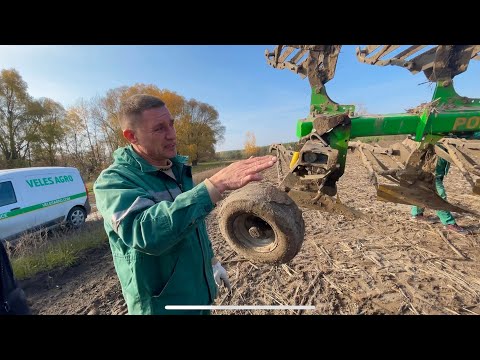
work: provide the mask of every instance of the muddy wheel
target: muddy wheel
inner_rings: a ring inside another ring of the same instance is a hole
[[[298,253],[303,242],[305,229],[301,211],[286,193],[272,186],[258,183],[251,183],[243,188],[235,191],[223,201],[219,211],[219,224],[222,234],[230,246],[238,253],[255,262],[274,264],[279,264],[288,262]]]

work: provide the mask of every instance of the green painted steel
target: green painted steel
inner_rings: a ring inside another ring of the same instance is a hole
[[[351,128],[349,134],[349,138],[372,136],[401,135],[415,135],[415,141],[422,141],[426,135],[447,135],[453,133],[475,132],[480,130],[480,99],[475,99],[459,96],[455,91],[452,80],[447,82],[437,82],[431,105],[420,108],[417,112],[380,115],[374,115],[351,117]],[[312,88],[310,115],[306,119],[302,119],[297,122],[296,134],[298,138],[308,135],[313,129],[313,119],[316,114],[331,115],[342,113],[353,114],[355,107],[351,105],[338,105],[330,99],[323,88],[319,90]],[[343,128],[333,129],[332,132],[344,132]],[[333,138],[344,138],[341,134]]]
[[[337,162],[340,166],[335,175],[338,178],[343,175],[346,162],[346,158],[348,149],[348,143],[350,136],[350,127],[341,127],[335,131],[330,133],[329,138],[329,143],[331,147],[339,151],[338,158]]]
[[[310,134],[313,128],[313,122],[311,121],[298,120],[297,122],[296,135],[299,139],[300,138],[309,134]]]
[[[339,105],[329,98],[324,87],[318,88],[312,86],[310,112],[307,118],[298,120],[296,130],[297,137],[301,138],[308,135],[314,130],[313,121],[316,116],[323,115],[348,114],[351,121],[350,125],[346,124],[339,126],[330,131],[327,136],[329,145],[339,151],[339,157],[337,163],[339,167],[335,172],[334,178],[338,179],[344,172],[349,140],[359,137],[398,135],[414,135],[414,139],[424,144],[436,142],[446,135],[465,132],[472,133],[480,131],[480,99],[473,99],[460,96],[456,93],[451,80],[446,82],[437,82],[431,103],[422,105],[408,113],[389,114],[381,115],[353,116],[355,109],[354,105]]]
[[[389,115],[377,116],[365,116],[352,118],[351,138],[357,137],[372,136],[389,135],[410,134],[414,134],[419,123],[420,119],[418,115],[400,114],[387,114]]]

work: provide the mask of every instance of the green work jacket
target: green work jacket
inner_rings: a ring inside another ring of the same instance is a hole
[[[214,207],[205,184],[193,185],[191,167],[184,164],[187,158],[179,155],[171,159],[173,172],[177,180],[158,170],[137,154],[132,147],[128,146],[115,151],[113,164],[102,172],[94,185],[97,207],[104,219],[104,224],[112,252],[114,265],[119,278],[129,314],[188,314],[203,313],[189,310],[178,311],[166,310],[165,305],[210,305],[216,297],[217,290],[213,275],[211,260],[213,256],[213,250],[207,233],[204,219]]]

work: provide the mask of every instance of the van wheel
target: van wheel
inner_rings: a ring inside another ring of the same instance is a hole
[[[82,208],[77,206],[71,209],[67,217],[67,222],[68,226],[76,228],[80,226],[84,223],[85,223],[86,217],[87,216],[86,211]]]

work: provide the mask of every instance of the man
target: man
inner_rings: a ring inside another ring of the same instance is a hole
[[[210,311],[186,310],[180,311],[166,310],[165,305],[210,305],[217,295],[217,286],[223,283],[229,288],[227,273],[214,257],[204,220],[221,198],[224,191],[240,188],[252,181],[261,180],[260,172],[274,165],[276,158],[271,156],[252,158],[234,163],[194,187],[190,166],[185,165],[187,158],[177,155],[174,120],[162,100],[148,95],[133,95],[122,106],[120,118],[123,135],[131,145],[115,150],[113,164],[101,173],[94,186],[97,207],[104,218],[104,226],[108,236],[115,266],[127,305],[129,314],[208,314]]]
[[[15,277],[10,259],[2,241],[0,239],[0,315],[32,315],[23,289],[19,286]]]
[[[443,158],[437,157],[437,162],[435,170],[435,183],[437,192],[440,197],[446,200],[447,196],[443,182],[444,178],[448,173],[450,167],[450,163]],[[469,231],[459,226],[450,211],[439,210],[435,212],[443,225],[444,225],[445,229],[461,234],[469,234]],[[412,219],[416,220],[420,220],[430,222],[432,221],[424,216],[424,209],[416,206],[412,206],[411,211]],[[480,132],[477,132],[467,137],[473,139],[480,139]]]
[[[449,162],[442,158],[438,157],[436,166],[435,171],[435,181],[436,189],[438,194],[442,199],[446,200],[447,196],[443,182],[445,175],[447,175],[450,166]],[[462,234],[468,234],[468,231],[457,224],[451,212],[443,210],[437,210],[436,214],[444,226],[445,229]],[[424,209],[416,206],[412,206],[411,211],[412,218],[415,220],[420,220],[430,222],[432,221],[424,216]]]

